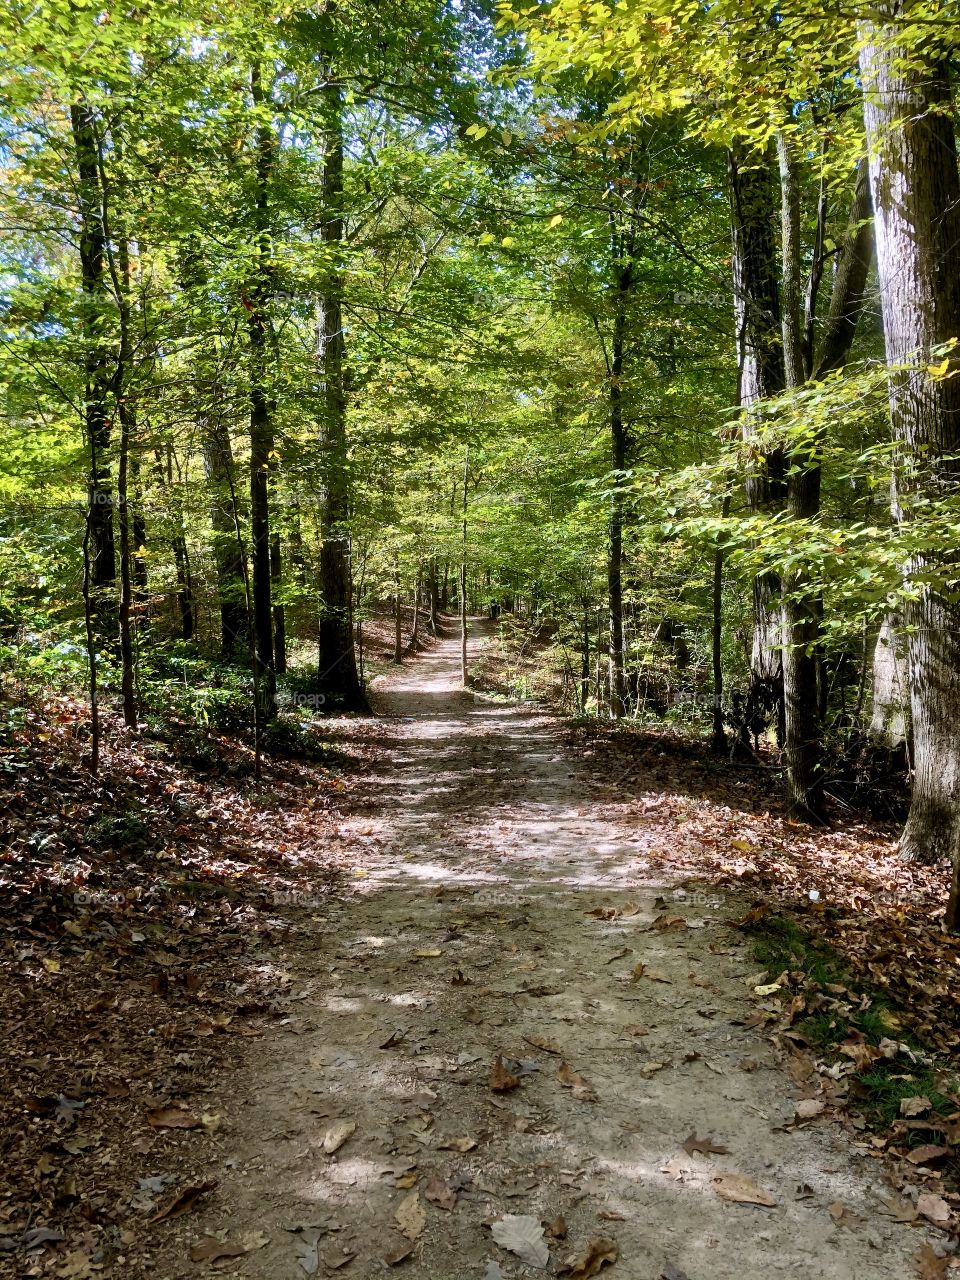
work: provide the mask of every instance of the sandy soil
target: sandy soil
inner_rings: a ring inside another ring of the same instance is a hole
[[[352,897],[301,905],[298,933],[263,960],[290,974],[292,1021],[250,1045],[250,1066],[225,1105],[210,1175],[219,1183],[202,1210],[156,1228],[168,1234],[162,1276],[197,1275],[186,1249],[208,1233],[263,1246],[216,1266],[223,1274],[270,1278],[403,1274],[440,1280],[544,1275],[495,1242],[493,1222],[508,1215],[549,1222],[563,1215],[567,1238],[547,1238],[550,1275],[600,1237],[610,1242],[610,1280],[765,1280],[772,1275],[860,1280],[908,1276],[925,1234],[882,1216],[883,1167],[829,1120],[794,1126],[797,1099],[815,1093],[810,1083],[797,1085],[762,1031],[746,1025],[757,1005],[746,980],[758,968],[728,923],[738,906],[655,879],[645,863],[646,831],[618,826],[597,806],[587,765],[565,755],[554,724],[539,711],[477,699],[459,689],[459,641],[452,637],[377,683],[373,704],[390,759],[372,814],[353,817],[341,834],[358,849]],[[723,1198],[744,1185],[735,1174],[776,1201],[768,1207]],[[490,1087],[498,1054],[519,1083],[501,1092]],[[682,1144],[694,1133],[728,1151],[690,1154]],[[675,920],[665,932],[651,925],[665,915]]]

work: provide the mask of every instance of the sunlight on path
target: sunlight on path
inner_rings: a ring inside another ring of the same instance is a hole
[[[725,923],[733,910],[651,878],[645,860],[650,834],[613,825],[591,800],[592,779],[561,750],[550,719],[535,708],[497,705],[459,689],[459,641],[446,638],[424,657],[376,684],[372,701],[390,741],[391,766],[377,786],[379,813],[349,820],[343,834],[369,832],[353,897],[312,919],[313,948],[282,957],[304,993],[300,1034],[277,1039],[256,1067],[238,1112],[235,1148],[210,1225],[256,1224],[271,1243],[239,1264],[237,1274],[270,1277],[339,1273],[370,1278],[401,1266],[404,1274],[442,1280],[544,1274],[521,1260],[549,1259],[550,1271],[605,1239],[611,1280],[655,1280],[663,1273],[692,1280],[766,1280],[771,1274],[861,1280],[907,1275],[920,1237],[877,1214],[882,1172],[829,1123],[791,1130],[798,1093],[765,1039],[743,1025],[753,1010],[744,981],[755,966]],[[530,1237],[519,1253],[506,1247],[518,1230]],[[673,923],[665,932],[650,925],[665,914]],[[736,1202],[743,1197],[775,1201],[770,1206]],[[845,1205],[842,1226],[827,1209]]]

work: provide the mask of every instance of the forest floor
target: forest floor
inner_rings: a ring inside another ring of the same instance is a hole
[[[373,685],[374,718],[329,722],[332,739],[355,753],[344,780],[290,766],[245,814],[226,814],[218,780],[196,787],[168,842],[216,868],[218,891],[156,936],[141,897],[127,898],[125,932],[97,919],[99,946],[119,949],[109,966],[90,966],[90,920],[59,907],[61,925],[36,924],[10,953],[21,971],[6,1046],[19,1076],[4,1076],[5,1095],[29,1111],[29,1126],[3,1147],[12,1190],[0,1196],[0,1274],[177,1279],[209,1272],[261,1280],[402,1274],[434,1279],[610,1275],[612,1280],[759,1280],[778,1273],[848,1280],[952,1274],[956,1196],[937,1170],[960,1135],[933,1117],[910,1046],[849,1033],[838,1062],[795,1029],[801,1012],[848,1007],[864,997],[834,981],[826,993],[804,993],[804,975],[769,975],[743,917],[762,927],[776,896],[813,882],[841,887],[855,834],[797,836],[796,858],[777,846],[794,838],[745,775],[705,776],[703,763],[666,740],[643,747],[568,726],[542,711],[464,692],[459,686],[459,638],[448,636]],[[851,1071],[894,1057],[916,1149],[875,1131],[858,1111]],[[938,991],[916,946],[919,1018],[928,1019]],[[162,793],[187,790],[155,764]],[[32,1177],[38,1212],[22,1213]],[[473,625],[472,656],[489,627]],[[51,1236],[24,1242],[31,1227]]]

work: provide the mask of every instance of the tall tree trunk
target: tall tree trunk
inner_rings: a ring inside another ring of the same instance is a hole
[[[260,729],[276,716],[276,681],[274,659],[270,549],[269,477],[274,441],[273,423],[267,386],[269,348],[266,311],[270,293],[271,251],[269,189],[275,147],[272,126],[261,119],[256,130],[255,153],[255,194],[254,221],[256,233],[255,262],[247,300],[250,379],[250,486],[252,565],[252,601],[256,672],[256,710]],[[264,100],[259,63],[254,63],[251,72],[251,96],[255,106],[262,111]]]
[[[323,91],[324,119],[324,154],[322,174],[323,219],[320,233],[330,261],[318,307],[318,359],[323,385],[324,413],[321,435],[324,454],[324,497],[321,515],[322,539],[320,558],[321,618],[319,632],[319,677],[322,691],[346,709],[366,710],[367,702],[359,676],[354,646],[351,554],[348,522],[350,513],[350,486],[344,375],[345,344],[342,321],[343,277],[339,267],[344,237],[344,183],[343,98],[332,65],[325,68],[328,82]]]
[[[782,630],[787,799],[793,816],[815,823],[823,821],[822,719],[826,703],[820,646],[822,594],[800,562],[784,576]],[[846,363],[862,309],[872,250],[870,189],[860,168],[852,204],[850,227],[836,270],[821,352],[815,373],[820,377]],[[819,436],[815,434],[797,442],[790,452],[787,479],[787,510],[798,527],[815,519],[820,511],[821,451]],[[781,155],[784,280],[799,278],[799,204],[796,194],[796,175]],[[787,386],[798,387],[803,380],[804,365],[787,359]],[[787,350],[799,341],[799,330],[784,318],[784,345]],[[807,312],[815,311],[816,293],[811,285]]]
[[[402,601],[401,597],[399,565],[394,566],[394,594],[393,599],[394,611],[394,663],[401,664],[403,657]]]
[[[194,598],[190,557],[182,522],[172,539],[177,585],[177,599],[181,638],[186,641],[192,641],[194,637],[195,622]]]
[[[221,649],[225,658],[247,657],[250,643],[244,581],[245,565],[242,545],[238,542],[236,531],[239,514],[235,509],[237,499],[233,453],[227,425],[215,414],[204,413],[199,421],[215,567],[220,618]]]
[[[722,600],[724,551],[719,544],[714,553],[712,588],[712,612],[711,647],[713,682],[713,717],[712,750],[718,753],[725,752],[727,745],[723,707],[723,675],[722,652],[723,626]],[[721,508],[721,515],[724,519],[729,515],[730,497],[725,494]]]
[[[623,380],[626,333],[626,310],[633,282],[633,264],[626,259],[624,237],[614,229],[612,239],[615,268],[614,319],[609,370],[609,404],[613,481],[610,502],[607,576],[609,621],[608,631],[609,693],[609,712],[612,719],[621,719],[625,713],[626,698],[623,608],[623,558],[624,488],[628,438],[623,415]]]
[[[82,314],[85,381],[84,422],[89,461],[87,534],[89,539],[89,591],[95,635],[107,635],[112,641],[117,612],[113,592],[116,579],[116,560],[113,521],[113,498],[109,452],[111,435],[108,408],[111,380],[108,349],[108,301],[106,285],[106,242],[100,167],[97,115],[93,109],[81,101],[71,105],[70,118],[77,168],[79,208],[79,251],[83,299]]]
[[[908,533],[926,501],[936,501],[956,492],[960,469],[960,380],[957,356],[950,356],[950,377],[931,376],[925,367],[938,345],[960,336],[960,182],[947,66],[934,63],[918,67],[918,50],[897,47],[895,20],[902,18],[902,5],[888,1],[878,8],[891,19],[890,27],[864,27],[860,64],[876,226],[877,253],[887,361],[891,366],[890,405],[893,434],[899,446],[893,494],[895,516]],[[931,862],[945,857],[953,861],[953,878],[946,927],[957,928],[960,864],[960,604],[957,599],[958,559],[956,549],[918,551],[904,568],[910,589],[903,609],[908,635],[915,771],[911,807],[900,845],[904,856]]]
[[[461,553],[459,581],[461,637],[461,683],[465,689],[468,683],[468,636],[467,577],[468,516],[469,448],[465,448],[464,457],[462,510]]]
[[[876,638],[872,666],[871,717],[869,725],[870,736],[889,750],[910,746],[910,683],[906,637],[903,633],[901,621],[895,614],[888,613],[884,618]]]
[[[273,606],[274,628],[275,671],[279,675],[286,674],[286,646],[285,609],[283,604],[276,601],[282,590],[283,576],[283,563],[280,533],[274,532],[271,537],[271,577],[275,601]]]
[[[129,247],[125,233],[121,234],[118,244],[120,344],[115,380],[117,410],[120,426],[117,483],[117,498],[120,574],[119,617],[119,644],[121,664],[121,698],[124,723],[128,728],[137,729],[132,608],[133,602],[133,575],[131,559],[131,537],[128,481],[131,443],[136,435],[136,412],[130,385],[131,362],[133,356],[131,335],[132,297]]]
[[[754,405],[781,392],[786,385],[778,281],[776,239],[777,207],[766,156],[750,155],[739,147],[727,153],[731,212],[734,309],[742,414],[742,434],[751,454],[745,484],[748,509],[758,514],[780,509],[787,494],[783,450],[768,447],[758,440]],[[779,735],[783,734],[782,660],[780,650],[780,582],[777,573],[766,572],[756,576],[753,586],[753,637],[749,702],[751,710],[766,708],[776,713]]]

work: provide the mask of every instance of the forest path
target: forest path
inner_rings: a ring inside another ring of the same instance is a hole
[[[756,1006],[743,979],[758,967],[726,923],[736,909],[654,879],[645,865],[645,832],[611,824],[593,802],[588,765],[567,756],[550,718],[538,710],[477,699],[459,689],[459,640],[453,637],[376,684],[373,705],[391,759],[373,817],[354,816],[341,833],[357,849],[354,894],[332,907],[325,901],[277,960],[292,976],[296,1024],[251,1044],[251,1064],[227,1110],[217,1193],[203,1213],[189,1218],[190,1234],[260,1232],[270,1243],[225,1265],[229,1275],[277,1278],[337,1274],[364,1278],[396,1273],[443,1280],[544,1275],[495,1243],[489,1223],[505,1215],[566,1222],[567,1239],[550,1239],[549,1274],[600,1238],[617,1243],[611,1280],[761,1280],[779,1274],[828,1280],[882,1280],[910,1275],[920,1235],[878,1214],[883,1167],[854,1149],[837,1125],[821,1120],[787,1132],[800,1092],[760,1031],[744,1026]],[[722,1198],[738,1187],[734,1174],[769,1193],[776,1205],[763,1207]],[[521,1081],[502,1093],[491,1089],[491,1069],[501,1053]],[[333,1155],[322,1145],[341,1120],[357,1126]],[[729,1151],[691,1155],[681,1144],[693,1133]],[[566,1088],[557,1075],[562,1060],[589,1085]],[[687,927],[651,929],[664,906]],[[564,1057],[546,1052],[536,1041],[556,1043]]]

